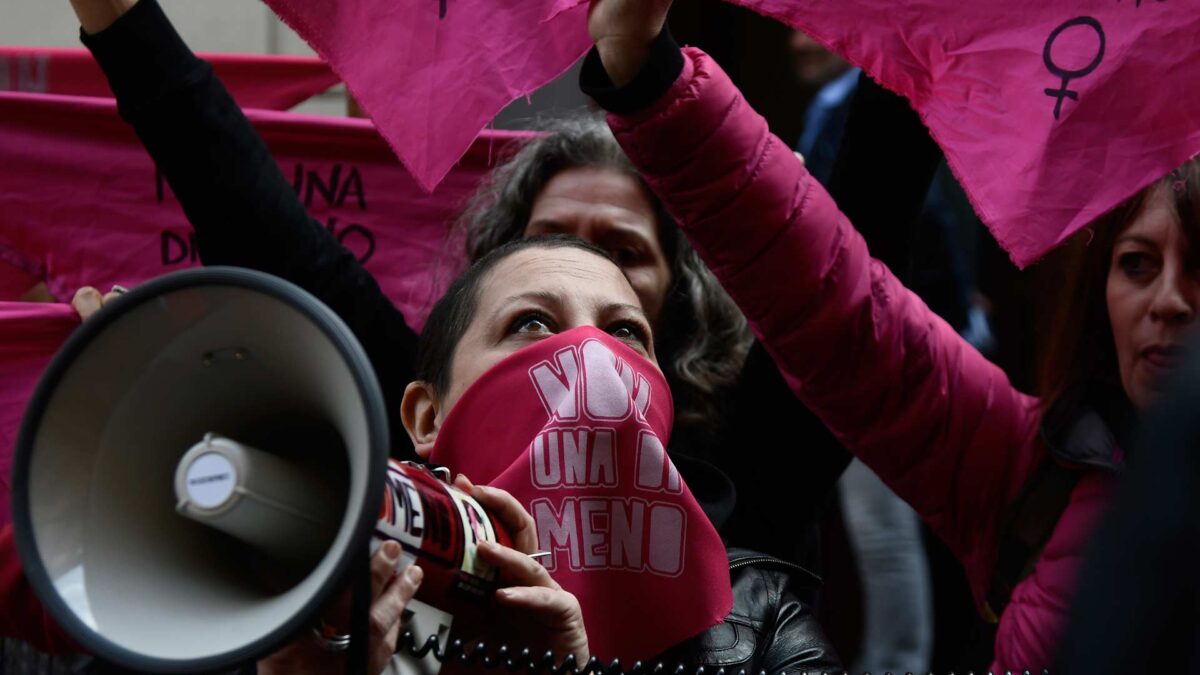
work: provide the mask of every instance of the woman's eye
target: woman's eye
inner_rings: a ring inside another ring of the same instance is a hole
[[[610,251],[610,255],[613,257],[618,266],[625,267],[635,265],[640,259],[640,254],[637,249],[630,247],[622,247]]]
[[[509,332],[514,333],[537,334],[546,334],[551,332],[550,323],[548,319],[540,314],[533,313],[523,315],[519,317],[511,324]]]
[[[1153,274],[1155,267],[1155,262],[1152,257],[1145,253],[1139,252],[1128,252],[1118,256],[1117,263],[1121,270],[1129,277],[1135,279],[1141,279]]]
[[[614,337],[623,341],[636,343],[644,346],[648,345],[648,336],[645,329],[635,323],[629,322],[622,322],[609,327],[609,333]]]

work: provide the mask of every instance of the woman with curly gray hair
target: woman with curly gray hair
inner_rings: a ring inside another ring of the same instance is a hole
[[[652,322],[661,330],[656,348],[670,360],[664,364],[677,404],[677,431],[694,427],[713,431],[719,423],[719,394],[737,381],[753,338],[742,314],[703,264],[624,155],[602,118],[592,114],[577,114],[556,119],[543,126],[544,135],[526,144],[512,159],[497,168],[470,201],[457,224],[466,236],[468,257],[473,262],[507,242],[527,236],[557,233],[574,234],[606,250],[628,276]]]

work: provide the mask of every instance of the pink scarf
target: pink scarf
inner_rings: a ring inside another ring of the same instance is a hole
[[[663,374],[641,355],[597,328],[583,327],[549,338],[509,356],[478,379],[464,394],[444,422],[430,460],[464,474],[476,482],[502,488],[514,495],[535,517],[541,549],[553,553],[545,563],[556,581],[580,599],[592,653],[602,659],[644,660],[718,623],[731,610],[732,598],[726,553],[718,536],[665,451],[673,419],[673,403]]]

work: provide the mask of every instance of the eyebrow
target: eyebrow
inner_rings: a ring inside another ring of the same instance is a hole
[[[608,231],[615,235],[628,237],[630,236],[645,240],[652,236],[656,237],[657,233],[653,231],[649,234],[628,223],[622,222],[609,222]],[[527,228],[535,226],[555,233],[559,233],[572,228],[557,219],[549,218],[539,218],[528,223]]]
[[[556,306],[561,304],[563,299],[560,295],[549,291],[530,291],[507,297],[501,302],[499,307],[507,307],[523,301],[533,301]],[[604,305],[602,309],[604,312],[623,311],[633,312],[643,320],[649,323],[643,308],[638,305],[627,303],[609,303]]]
[[[548,291],[530,291],[505,298],[500,304],[504,306],[510,305],[518,302],[531,300],[541,302],[547,304],[559,304],[562,300],[561,296],[555,293]]]
[[[637,305],[626,303],[615,303],[604,306],[606,311],[610,311],[615,309],[632,311],[645,319],[645,313],[643,308]]]
[[[536,226],[553,231],[560,231],[566,229],[565,225],[559,221],[554,219],[538,218],[540,219],[532,220],[527,224],[526,228]]]
[[[1127,241],[1138,243],[1151,248],[1157,248],[1158,244],[1149,238],[1141,235],[1133,235],[1127,234],[1121,236],[1114,242],[1114,246]]]

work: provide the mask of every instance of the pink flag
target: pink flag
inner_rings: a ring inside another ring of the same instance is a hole
[[[286,110],[330,88],[339,81],[326,64],[316,58],[292,56],[269,56],[245,54],[201,53],[201,57],[212,63],[214,70],[242,107]],[[112,94],[106,79],[89,52],[83,49],[18,47],[0,47],[0,91],[16,91],[110,98]]]
[[[564,71],[591,46],[586,29],[586,7],[573,8],[543,24],[554,0],[288,0],[265,1],[332,66],[420,184],[432,191],[481,131],[507,103],[532,92]]]
[[[1200,152],[1200,4],[1193,0],[998,0],[730,0],[799,28],[868,72],[883,85],[907,97],[928,126],[984,222],[1020,267],[1030,264],[1086,224]],[[550,14],[576,11],[587,0],[557,0]]]

